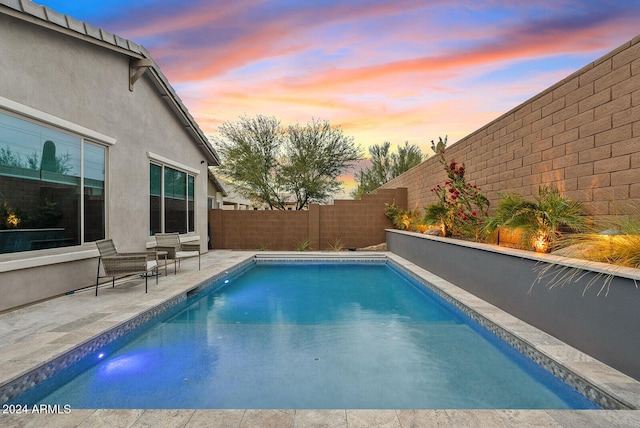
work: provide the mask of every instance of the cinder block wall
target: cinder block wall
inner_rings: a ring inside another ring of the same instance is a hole
[[[640,35],[629,42],[578,71],[449,147],[445,153],[449,161],[463,162],[466,166],[468,182],[479,185],[495,207],[499,199],[498,192],[516,191],[526,197],[536,194],[540,185],[555,185],[567,195],[584,203],[589,214],[596,215],[616,214],[627,200],[640,201]],[[446,180],[446,175],[435,156],[386,184],[382,188],[408,187],[408,206],[422,208],[436,202],[430,189]],[[442,138],[448,130],[442,129]]]
[[[278,250],[295,250],[301,242],[308,240],[313,250],[328,250],[339,240],[344,248],[354,247],[359,248],[385,243],[385,229],[393,226],[384,214],[385,203],[393,203],[402,208],[406,208],[407,188],[396,189],[380,189],[373,193],[366,195],[360,200],[336,200],[333,205],[310,205],[309,211],[232,211],[215,209],[209,211],[209,219],[212,249],[255,249]]]
[[[395,202],[397,206],[406,208],[406,189],[380,189],[374,193],[364,195],[360,201],[348,200],[341,200],[335,201],[334,205],[318,205],[320,211],[319,220],[319,249],[329,249],[338,239],[346,247],[360,248],[384,243],[386,239],[385,229],[393,227],[390,221],[384,214],[385,203]]]
[[[211,227],[211,235],[212,249],[236,249],[240,250],[257,249],[279,250],[283,249],[294,250],[297,244],[309,238],[309,211],[260,211],[242,210],[232,211],[216,209],[208,211]]]

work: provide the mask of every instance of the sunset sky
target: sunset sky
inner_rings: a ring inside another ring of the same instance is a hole
[[[214,0],[37,0],[41,4],[146,46],[206,135],[214,135],[222,122],[259,114],[278,117],[284,125],[323,118],[340,127],[363,148],[389,140],[394,147],[407,141],[427,152],[432,140],[448,134],[450,145],[597,58],[640,34],[640,0],[597,1],[553,0],[387,0],[324,0],[320,1]]]

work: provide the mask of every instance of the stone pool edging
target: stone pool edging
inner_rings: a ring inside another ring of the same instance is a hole
[[[180,294],[116,326],[51,360],[0,387],[0,403],[4,403],[28,390],[32,387],[46,380],[57,373],[88,356],[119,338],[150,321],[173,307],[186,300],[186,294]]]

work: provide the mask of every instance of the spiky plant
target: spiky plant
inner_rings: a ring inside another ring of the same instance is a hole
[[[625,216],[621,218],[617,225],[620,235],[615,236],[611,236],[611,240],[608,244],[610,250],[609,261],[614,263],[635,268],[640,268],[640,216],[637,211],[631,216]]]
[[[342,250],[344,247],[344,245],[342,241],[338,238],[336,238],[333,242],[329,244],[331,250],[338,252]]]
[[[609,263],[615,265],[609,273],[601,272],[594,276],[585,286],[583,294],[587,292],[592,286],[600,283],[598,294],[608,295],[610,287],[618,269],[623,266],[640,269],[640,205],[625,215],[619,215],[589,227],[589,232],[572,235],[566,242],[567,246],[554,254],[567,257],[583,259],[589,262],[593,261]],[[533,283],[545,282],[548,288],[561,287],[576,282],[584,277],[586,270],[580,267],[561,265],[554,263],[547,263],[537,267],[537,280]],[[637,288],[639,286],[638,281],[634,280]]]
[[[568,241],[568,246],[561,251],[562,255],[594,261],[603,262],[640,269],[640,206],[634,206],[630,213],[613,216],[590,227],[588,232],[575,235]]]
[[[427,225],[431,225],[440,227],[443,236],[450,236],[451,233],[447,225],[450,224],[449,213],[450,215],[449,209],[439,202],[438,204],[433,204],[426,207],[425,208],[423,219],[423,223]]]
[[[305,239],[296,243],[296,251],[309,251],[312,249],[311,246],[311,242],[309,239]]]
[[[534,197],[534,201],[525,200],[519,193],[501,194],[501,199],[495,212],[484,224],[485,233],[490,234],[500,227],[514,228],[522,231],[522,243],[524,247],[532,247],[541,252],[549,252],[563,236],[563,230],[578,232],[584,231],[585,221],[584,211],[580,203],[562,195],[557,188],[548,186],[539,186],[538,195]]]

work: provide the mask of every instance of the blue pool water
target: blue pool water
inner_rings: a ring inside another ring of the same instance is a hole
[[[182,310],[148,328],[115,351],[108,347],[93,358],[98,362],[59,387],[68,375],[61,372],[52,379],[57,389],[36,401],[40,403],[69,405],[73,408],[476,408],[511,408],[530,409],[597,408],[592,403],[477,325],[426,289],[385,264],[293,264],[259,264],[191,302]],[[50,380],[42,391],[53,388]],[[37,388],[28,394],[38,394]]]

